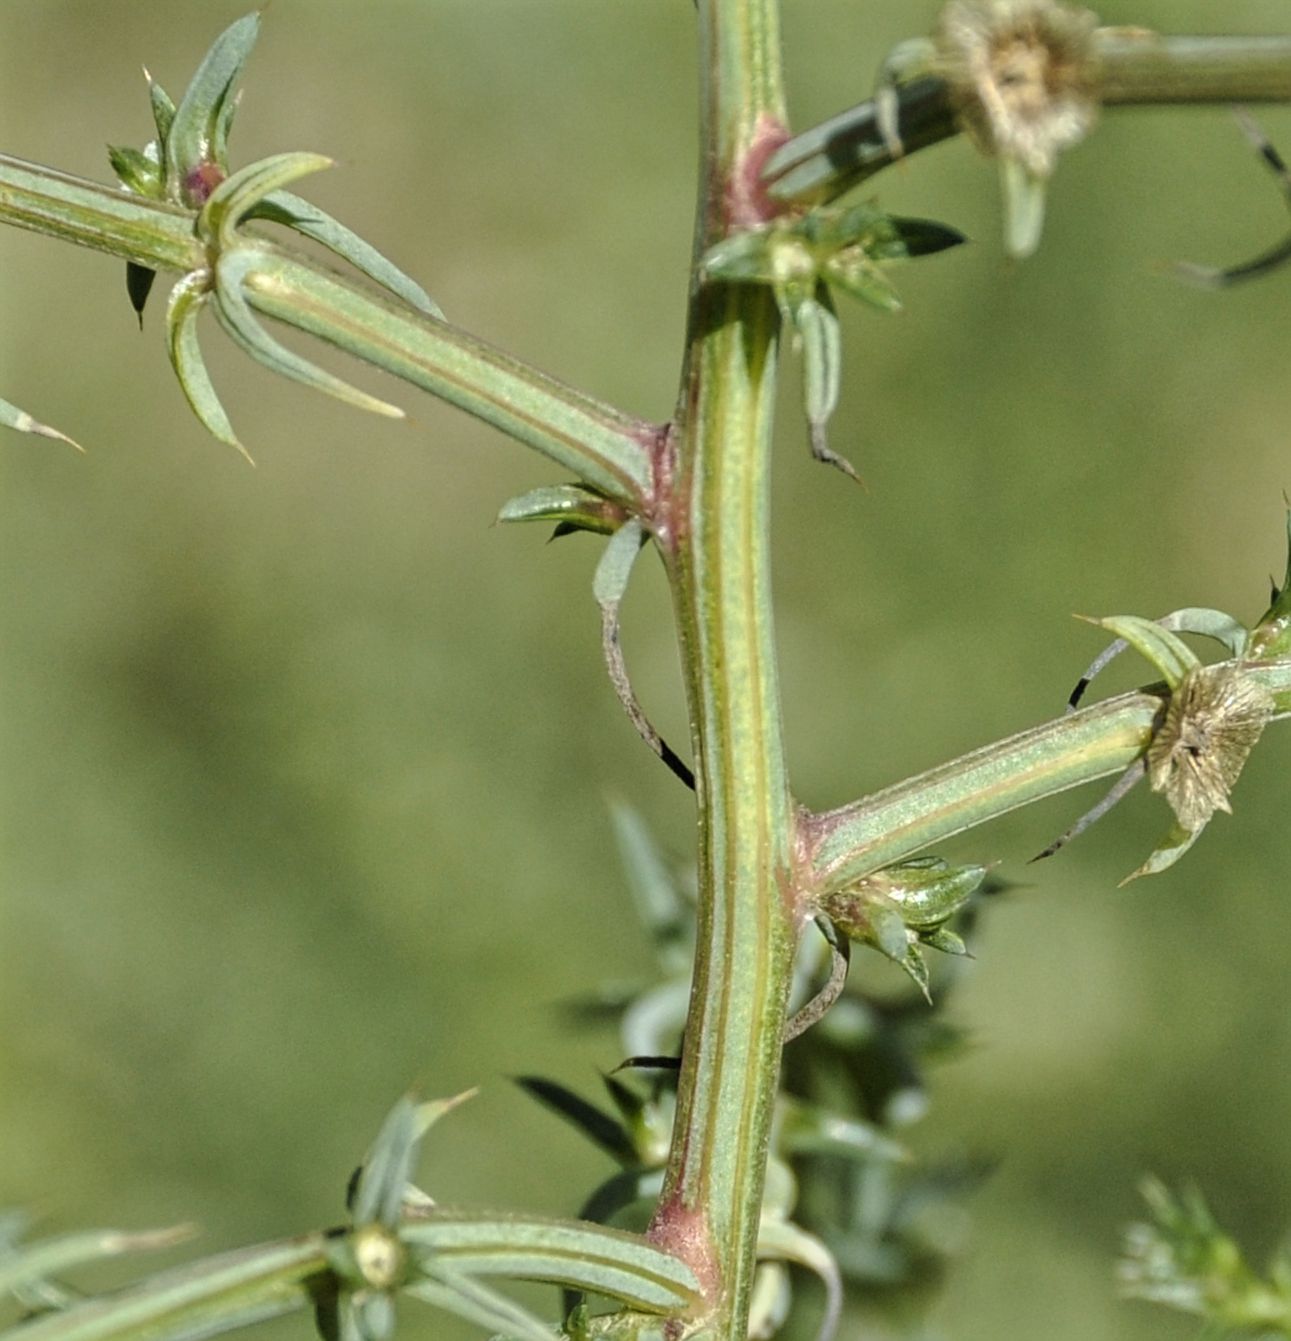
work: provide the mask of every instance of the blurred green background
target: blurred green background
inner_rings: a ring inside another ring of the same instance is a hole
[[[161,287],[138,334],[118,262],[11,230],[0,231],[0,392],[89,446],[87,456],[11,433],[2,441],[4,861],[0,914],[0,1202],[33,1207],[48,1227],[200,1221],[211,1249],[335,1221],[346,1178],[392,1099],[414,1081],[434,1095],[482,1084],[482,1097],[435,1132],[422,1180],[438,1198],[568,1213],[608,1166],[505,1081],[535,1069],[586,1089],[620,1054],[612,1031],[571,1031],[559,1002],[605,979],[631,977],[645,959],[610,841],[607,797],[630,800],[680,858],[694,841],[691,802],[634,738],[602,677],[590,583],[597,543],[490,525],[505,498],[559,474],[494,433],[408,389],[357,375],[410,408],[412,426],[367,418],[270,377],[207,332],[211,369],[257,469],[202,434],[172,378],[162,349]],[[845,311],[848,370],[833,440],[862,470],[866,491],[808,460],[789,361],[776,477],[778,617],[791,765],[801,799],[825,808],[1055,714],[1100,641],[1071,612],[1156,614],[1189,603],[1256,617],[1284,563],[1283,491],[1291,486],[1290,273],[1218,295],[1178,285],[1154,268],[1162,258],[1234,263],[1286,232],[1279,197],[1226,112],[1116,113],[1060,167],[1041,255],[1019,268],[1002,259],[993,171],[957,142],[922,155],[877,183],[884,205],[959,225],[976,243],[900,273],[904,316]],[[1291,1223],[1288,767],[1291,733],[1274,728],[1238,786],[1237,805],[1168,876],[1117,890],[1167,825],[1161,802],[1140,794],[1051,864],[1022,864],[1097,796],[1078,792],[957,841],[945,854],[989,860],[1026,887],[994,909],[956,1013],[978,1045],[939,1076],[923,1147],[999,1158],[999,1171],[973,1202],[970,1245],[934,1316],[949,1338],[1141,1339],[1191,1335],[1192,1323],[1116,1300],[1110,1265],[1142,1171],[1195,1178],[1260,1256]],[[686,0],[274,0],[233,139],[235,164],[284,149],[321,149],[342,163],[304,188],[420,278],[456,321],[565,378],[650,417],[670,411],[682,332],[695,152],[693,12]],[[212,37],[242,10],[227,0],[5,0],[0,58],[0,148],[106,181],[104,141],[140,144],[150,132],[141,61],[177,95]],[[935,3],[786,0],[792,115],[803,126],[857,100],[889,45],[930,27]],[[671,739],[686,737],[664,585],[647,564],[628,604],[625,643],[641,695]],[[1102,17],[1181,31],[1278,31],[1284,3],[1117,2]],[[1290,151],[1291,114],[1271,109],[1260,121]]]

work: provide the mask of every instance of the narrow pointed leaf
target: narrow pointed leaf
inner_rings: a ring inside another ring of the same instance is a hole
[[[163,194],[162,172],[158,159],[131,147],[108,145],[109,163],[121,184],[132,193],[151,199],[161,199]]]
[[[596,1145],[620,1163],[632,1162],[635,1158],[635,1148],[624,1126],[606,1113],[564,1086],[537,1076],[516,1076],[515,1083],[526,1093],[574,1127]]]
[[[708,249],[701,261],[703,272],[710,279],[734,283],[753,283],[774,284],[785,281],[787,272],[801,270],[814,277],[815,265],[810,252],[803,242],[794,240],[783,232],[765,228],[756,228],[732,234]]]
[[[392,1230],[398,1225],[405,1189],[410,1181],[417,1148],[417,1106],[410,1096],[402,1096],[387,1116],[358,1177],[352,1200],[352,1214],[356,1225],[378,1223]]]
[[[248,165],[229,176],[212,191],[201,212],[198,222],[199,233],[222,250],[231,249],[236,243],[234,231],[243,217],[286,183],[334,166],[334,160],[322,155],[306,152],[289,152],[271,156]]]
[[[647,1100],[612,1074],[602,1074],[601,1079],[610,1098],[614,1104],[628,1131],[639,1129],[650,1105]]]
[[[126,285],[128,297],[132,308],[138,317],[141,330],[144,310],[156,278],[156,272],[133,262],[126,262]]]
[[[8,401],[0,399],[0,425],[23,432],[65,442],[80,451],[84,450],[81,446],[68,436],[53,428],[40,422]]]
[[[1198,658],[1179,637],[1156,621],[1134,616],[1113,616],[1089,621],[1123,639],[1155,666],[1171,689],[1176,689],[1187,673],[1201,664]]]
[[[204,427],[219,440],[233,447],[251,463],[251,457],[237,438],[212,384],[201,353],[196,330],[198,317],[209,296],[205,273],[193,273],[183,277],[172,289],[167,310],[167,347],[171,362],[188,403]]]
[[[813,454],[827,460],[834,458],[827,445],[827,425],[837,405],[841,378],[841,333],[837,315],[822,288],[817,297],[798,304],[793,318],[802,344],[804,406],[809,427]]]
[[[228,128],[225,113],[259,32],[260,16],[258,12],[237,20],[218,37],[203,60],[175,111],[169,133],[165,137],[167,176],[172,186],[182,187],[189,175],[202,164],[221,162],[223,146],[222,139]]]
[[[688,1310],[698,1300],[698,1284],[688,1265],[637,1236],[582,1222],[515,1216],[468,1215],[444,1211],[404,1224],[399,1235],[412,1252],[425,1251],[436,1266],[446,1265],[466,1275],[496,1275],[547,1282],[609,1296],[651,1313]]]
[[[588,1197],[579,1210],[580,1219],[601,1224],[607,1223],[621,1212],[635,1205],[649,1206],[655,1203],[662,1190],[663,1168],[621,1170],[596,1188]]]
[[[478,1087],[472,1087],[453,1096],[420,1102],[416,1107],[415,1120],[417,1139],[421,1139],[446,1115],[477,1096],[479,1092]]]
[[[1224,646],[1233,658],[1243,656],[1251,634],[1242,623],[1224,612],[1204,607],[1187,607],[1170,613],[1157,622],[1165,629],[1211,638]]]
[[[192,1236],[193,1230],[186,1225],[158,1231],[133,1233],[111,1230],[82,1232],[49,1239],[0,1253],[0,1294],[8,1293],[20,1287],[94,1260],[140,1251],[156,1251],[175,1245]]]
[[[437,1262],[426,1268],[427,1276],[406,1287],[406,1292],[419,1299],[511,1341],[553,1341],[556,1329],[511,1299],[483,1284]]]
[[[213,140],[214,156],[217,162],[222,164],[227,162],[228,148],[228,140],[236,113],[241,103],[242,89],[236,89],[225,101],[219,115]]]
[[[584,486],[570,484],[538,488],[510,500],[500,510],[497,519],[500,524],[531,521],[555,522],[557,536],[581,530],[608,535],[618,530],[628,517],[626,510],[619,504]]]
[[[442,319],[443,313],[421,286],[375,248],[331,216],[304,199],[286,191],[278,190],[265,197],[244,216],[274,222],[293,229],[321,244],[381,285],[420,310]]]
[[[1144,864],[1119,883],[1123,886],[1140,877],[1161,873],[1176,863],[1191,848],[1203,829],[1189,830],[1175,823]]]
[[[215,1334],[306,1305],[309,1299],[305,1282],[326,1268],[324,1235],[314,1235],[241,1249],[151,1277],[141,1283],[106,1296],[90,1298],[66,1310],[26,1321],[0,1334],[0,1341],[181,1341]]]
[[[955,229],[932,220],[894,216],[890,221],[894,227],[904,249],[905,255],[911,258],[934,254],[963,244],[968,240],[964,234]]]
[[[248,280],[261,258],[255,249],[243,246],[219,259],[216,270],[216,313],[228,333],[247,353],[273,371],[321,391],[358,408],[392,418],[405,418],[401,409],[354,387],[283,346],[271,336],[253,312],[242,292],[242,284]]]
[[[145,66],[144,74],[149,90],[150,105],[157,133],[157,143],[160,147],[165,145],[169,137],[176,113],[176,106],[164,88],[154,78]]]
[[[900,312],[903,304],[896,289],[879,267],[861,253],[849,250],[830,258],[823,268],[823,276],[834,286],[870,306],[886,312]]]
[[[1250,655],[1265,658],[1291,654],[1291,507],[1287,508],[1287,541],[1288,559],[1286,573],[1280,588],[1274,588],[1270,607],[1261,618],[1251,636],[1248,650]]]

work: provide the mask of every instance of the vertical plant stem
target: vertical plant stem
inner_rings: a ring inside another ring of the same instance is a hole
[[[794,814],[785,773],[768,575],[768,461],[772,428],[778,319],[773,300],[763,287],[695,284],[687,359],[676,425],[677,484],[668,553],[690,705],[699,807],[699,932],[671,1155],[652,1234],[691,1262],[706,1287],[711,1335],[733,1339],[745,1336],[771,1114],[778,1081],[784,1012],[795,942],[793,899]],[[699,0],[703,108],[701,187],[696,254],[756,211],[756,181],[766,150],[782,136],[777,0]]]

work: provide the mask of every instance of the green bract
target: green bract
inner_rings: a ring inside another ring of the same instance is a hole
[[[922,946],[957,955],[967,953],[963,940],[945,925],[963,909],[986,877],[986,867],[976,865],[952,866],[937,856],[911,859],[863,878],[857,883],[821,898],[822,912],[849,938],[868,944],[900,966],[928,996],[929,976],[922,954]]]
[[[331,164],[319,155],[295,153],[277,155],[231,174],[228,159],[228,140],[238,102],[238,84],[259,31],[259,13],[237,20],[214,42],[177,107],[147,71],[150,101],[157,137],[141,150],[110,145],[109,160],[123,187],[131,193],[198,212],[196,226],[206,241],[212,266],[183,277],[172,294],[167,316],[168,351],[184,392],[195,413],[212,434],[247,455],[237,439],[204,368],[196,336],[196,320],[211,290],[217,292],[217,314],[239,345],[270,368],[362,408],[397,416],[403,412],[354,388],[286,350],[254,319],[238,290],[255,263],[250,254],[232,258],[240,249],[239,226],[252,219],[278,223],[318,242],[416,309],[436,316],[442,314],[423,289],[375,249],[323,211],[281,188],[297,177]],[[131,302],[141,318],[156,272],[130,261],[127,265],[127,286]]]
[[[844,208],[818,208],[797,216],[786,216],[761,227],[735,233],[709,249],[701,260],[704,274],[714,281],[765,285],[772,289],[782,316],[802,354],[804,403],[813,455],[854,475],[851,465],[828,448],[825,430],[838,402],[841,360],[841,333],[830,290],[837,288],[882,311],[899,311],[901,302],[884,269],[889,263],[942,251],[965,241],[962,233],[932,221],[889,216],[868,203]]]

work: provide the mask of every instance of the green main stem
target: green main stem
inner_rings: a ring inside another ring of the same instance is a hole
[[[760,286],[695,285],[687,360],[675,431],[677,483],[663,543],[673,588],[691,716],[699,814],[699,921],[695,970],[679,1081],[677,1114],[663,1195],[652,1226],[652,1237],[690,1260],[706,1289],[706,1334],[736,1340],[746,1334],[771,1116],[778,1082],[784,1013],[796,940],[794,886],[795,823],[785,770],[770,597],[768,469],[773,417],[778,317],[772,296]],[[700,0],[703,184],[696,237],[701,250],[740,222],[767,138],[776,134],[782,119],[777,0]]]

